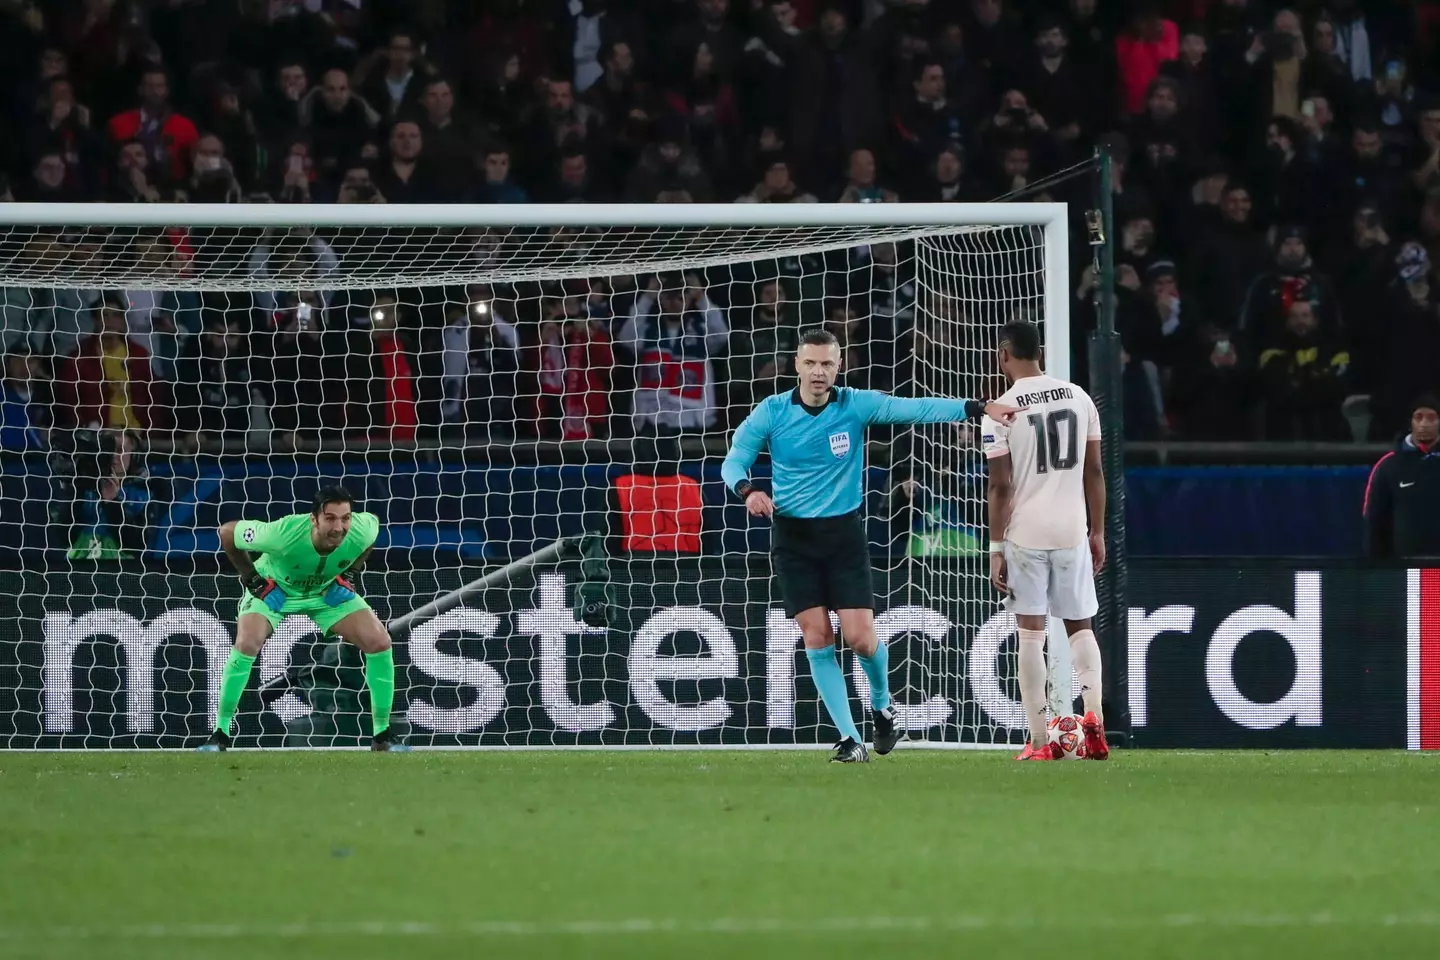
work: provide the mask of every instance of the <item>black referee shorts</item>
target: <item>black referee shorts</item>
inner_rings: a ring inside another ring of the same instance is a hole
[[[814,607],[822,607],[828,610],[855,609],[874,609],[874,595],[869,547],[863,522],[858,511],[839,516],[823,518],[794,518],[774,516],[772,543],[773,565],[786,615],[792,618],[799,612]]]

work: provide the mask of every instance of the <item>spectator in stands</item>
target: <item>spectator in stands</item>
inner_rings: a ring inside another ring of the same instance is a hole
[[[815,195],[804,190],[792,179],[790,165],[786,160],[777,156],[771,156],[763,160],[762,175],[761,180],[746,194],[740,197],[736,202],[745,203],[813,203],[818,201]]]
[[[44,450],[49,426],[51,397],[48,379],[45,375],[43,358],[23,344],[7,352],[4,358],[3,379],[0,383],[0,451]]]
[[[575,100],[573,86],[569,80],[551,79],[545,82],[543,109],[537,110],[530,124],[527,136],[526,165],[532,171],[558,171],[562,155],[569,157],[586,153],[589,148],[599,150],[599,115],[588,106]],[[530,187],[546,186],[543,176],[538,182],[531,182]]]
[[[1083,67],[1066,54],[1069,41],[1064,24],[1051,16],[1037,20],[1034,37],[1035,51],[1020,73],[1020,85],[1029,103],[1038,114],[1044,117],[1055,140],[1064,145],[1074,144],[1079,138],[1083,127],[1091,126],[1091,113],[1097,112],[1086,92],[1094,88],[1094,80]]]
[[[125,303],[108,294],[95,312],[94,334],[80,340],[74,349],[62,360],[56,376],[57,423],[62,426],[138,430],[167,426],[169,421],[168,398],[152,373],[149,352],[128,334]]]
[[[1225,188],[1220,205],[1220,221],[1210,229],[1202,232],[1191,258],[1185,288],[1194,292],[1205,316],[1222,329],[1235,330],[1253,279],[1265,268],[1271,257],[1264,235],[1252,222],[1252,200],[1249,190],[1242,182],[1230,181]]]
[[[515,184],[511,178],[512,156],[508,146],[501,144],[493,144],[484,152],[482,177],[478,190],[477,201],[484,203],[528,203],[529,199],[525,191]]]
[[[849,301],[836,299],[830,304],[824,327],[836,336],[842,351],[841,362],[841,382],[846,385],[861,388],[879,388],[880,381],[874,378],[869,359],[869,341],[868,326],[865,320]]]
[[[148,203],[177,201],[180,197],[174,190],[156,177],[144,145],[138,139],[121,144],[117,153],[115,165],[111,172],[108,199],[113,202],[137,202]]]
[[[99,436],[94,468],[81,471],[76,482],[77,500],[70,529],[73,538],[69,550],[70,559],[98,560],[118,559],[144,551],[147,547],[149,528],[158,521],[174,500],[169,484],[151,476],[140,453],[141,440],[133,430],[103,430]]]
[[[271,402],[269,414],[281,448],[296,449],[326,436],[332,436],[344,428],[347,391],[343,334],[326,331],[325,311],[313,294],[302,299],[290,297],[280,303],[254,336],[263,346],[267,371],[261,381],[268,385]]]
[[[212,100],[213,106],[206,126],[207,132],[218,138],[223,145],[226,159],[231,163],[235,178],[242,188],[248,190],[255,189],[257,197],[272,185],[266,182],[264,166],[272,150],[284,142],[283,138],[263,142],[260,131],[252,111],[242,102],[239,90],[226,83],[217,83]],[[296,135],[291,131],[285,132],[292,136]]]
[[[1397,277],[1390,302],[1394,317],[1386,323],[1387,359],[1380,399],[1376,413],[1376,427],[1383,435],[1398,430],[1404,419],[1406,398],[1425,392],[1440,392],[1440,291],[1428,252],[1417,242],[1404,243],[1396,257]]]
[[[550,298],[541,304],[542,316],[533,366],[538,390],[535,414],[538,435],[544,439],[581,440],[608,437],[609,396],[614,358],[609,335],[600,322],[586,319],[580,297]]]
[[[599,59],[603,64],[603,75],[585,91],[584,102],[599,113],[612,132],[619,134],[635,123],[647,124],[656,116],[655,104],[649,85],[637,77],[634,50],[630,43],[622,39],[615,39],[603,48]]]
[[[1364,199],[1376,204],[1384,220],[1394,223],[1407,212],[1404,208],[1409,196],[1409,189],[1395,153],[1386,150],[1378,121],[1372,118],[1360,117],[1355,123],[1349,139],[1349,152],[1337,161],[1334,192],[1331,204],[1342,219],[1331,227],[1344,228],[1344,217]]]
[[[1155,246],[1157,237],[1153,216],[1148,212],[1132,215],[1120,223],[1120,249],[1116,251],[1116,262],[1128,264],[1135,268],[1138,275],[1144,277],[1153,262],[1161,258]]]
[[[1179,54],[1179,30],[1175,23],[1160,16],[1151,4],[1141,4],[1126,30],[1115,40],[1115,57],[1118,65],[1122,108],[1127,115],[1136,115],[1144,109],[1147,91],[1158,74],[1162,63],[1176,59]]]
[[[626,189],[627,196],[631,202],[653,202],[661,191],[683,191],[695,202],[709,202],[714,198],[711,182],[699,155],[689,144],[685,124],[677,119],[670,119],[662,123],[662,128],[655,142],[645,147],[629,177]]]
[[[386,47],[377,51],[356,69],[356,77],[365,77],[358,84],[362,97],[379,111],[383,119],[393,121],[417,106],[422,98],[431,71],[421,56],[415,35],[405,30],[391,31]],[[384,70],[374,69],[383,62]]]
[[[443,172],[427,153],[420,122],[404,117],[393,124],[389,133],[386,161],[380,165],[376,177],[376,187],[389,203],[431,203],[440,202],[445,198],[447,185],[443,178]]]
[[[63,154],[59,149],[45,151],[38,155],[31,172],[31,183],[17,187],[19,199],[29,202],[80,202],[89,199],[84,193],[67,185],[67,167]]]
[[[1290,304],[1283,334],[1260,352],[1259,360],[1261,382],[1266,404],[1266,427],[1264,435],[1267,440],[1340,441],[1348,437],[1348,429],[1340,412],[1340,404],[1348,392],[1349,352],[1332,337],[1321,331],[1315,306],[1309,299],[1299,298]]]
[[[1261,173],[1256,185],[1258,191],[1256,217],[1261,224],[1302,224],[1308,229],[1314,229],[1316,212],[1311,200],[1321,181],[1314,166],[1302,157],[1303,133],[1299,125],[1288,117],[1275,117],[1266,127],[1266,148]]]
[[[242,440],[250,427],[251,390],[253,377],[244,320],[240,313],[217,311],[209,315],[200,334],[190,339],[178,363],[178,382],[175,389],[176,427],[191,437],[195,448],[211,449],[226,442]]]
[[[197,140],[194,150],[191,175],[185,186],[187,198],[194,203],[238,203],[244,198],[244,191],[235,174],[234,168],[225,155],[225,144],[217,137],[211,134],[204,134]],[[308,200],[308,189],[305,195]]]
[[[1418,136],[1409,153],[1407,167],[1412,185],[1419,193],[1424,194],[1440,186],[1440,102],[1430,102],[1421,107],[1417,120]]]
[[[1390,286],[1395,276],[1395,250],[1378,206],[1373,203],[1363,203],[1353,216],[1349,233],[1342,242],[1331,244],[1327,271],[1334,277],[1340,313],[1345,318],[1364,318],[1390,297]],[[1352,380],[1357,388],[1366,392],[1377,391],[1384,377],[1384,369],[1387,359],[1386,324],[1358,322],[1349,324],[1352,359]]]
[[[114,144],[121,145],[138,142],[142,147],[156,178],[177,182],[185,178],[192,150],[198,137],[198,131],[190,119],[174,111],[171,105],[169,80],[165,70],[151,67],[142,73],[138,89],[140,104],[137,108],[123,112],[111,118],[108,125],[109,137]]]
[[[908,93],[894,109],[892,124],[892,147],[902,188],[906,192],[916,192],[925,181],[925,172],[930,162],[942,147],[951,144],[963,144],[967,131],[965,122],[957,106],[951,103],[947,96],[946,78],[941,64],[935,60],[921,59],[914,64]]]
[[[1366,547],[1369,557],[1380,559],[1440,558],[1440,512],[1434,508],[1440,497],[1440,408],[1440,401],[1433,395],[1422,395],[1410,405],[1409,432],[1402,437],[1394,450],[1385,454],[1372,469],[1366,488],[1363,509],[1366,525]]]
[[[1187,118],[1187,127],[1197,146],[1203,149],[1214,149],[1223,146],[1218,141],[1225,135],[1220,118],[1221,97],[1221,80],[1217,75],[1209,56],[1209,43],[1203,25],[1197,23],[1186,26],[1181,32],[1178,58],[1160,64],[1160,77],[1175,81],[1178,99]]]
[[[859,148],[851,153],[849,161],[845,186],[839,197],[839,203],[854,203],[898,202],[900,196],[894,191],[879,185],[876,159],[873,152],[865,148]]]
[[[1194,306],[1187,298],[1182,302],[1176,267],[1173,261],[1162,259],[1151,262],[1145,271],[1143,293],[1134,309],[1125,311],[1123,324],[1118,316],[1117,323],[1128,353],[1139,360],[1151,362],[1167,376],[1175,366],[1185,361],[1187,349],[1203,325]]]
[[[1161,76],[1153,80],[1147,93],[1144,112],[1131,122],[1129,138],[1134,154],[1128,168],[1150,194],[1163,203],[1183,193],[1190,172],[1198,161],[1198,148],[1190,118],[1181,112],[1179,83],[1167,77]]]
[[[794,376],[794,355],[799,345],[798,311],[786,300],[784,288],[778,280],[772,279],[759,284],[747,329],[735,332],[730,369],[731,384],[730,405],[752,405],[783,388],[786,381]],[[739,382],[742,375],[747,382]]]
[[[258,118],[268,139],[275,140],[289,135],[302,125],[302,105],[310,91],[309,78],[304,64],[297,56],[287,56],[278,64],[273,85],[267,93],[263,107]]]
[[[1254,361],[1230,332],[1213,324],[1202,329],[1195,341],[1195,348],[1177,368],[1173,390],[1175,418],[1183,439],[1195,441],[1251,440],[1257,434],[1254,397]]]
[[[964,202],[973,198],[972,191],[965,181],[965,155],[958,145],[947,145],[941,149],[936,156],[932,166],[932,181],[927,190],[913,199],[920,201]]]
[[[694,142],[712,168],[721,169],[736,150],[741,136],[741,118],[737,97],[728,77],[720,73],[714,53],[707,43],[702,42],[693,50],[688,67],[666,93],[665,103],[674,116],[684,121]]]
[[[559,154],[554,179],[545,192],[547,199],[551,202],[602,202],[608,198],[602,186],[592,174],[589,157],[578,143],[569,146]]]
[[[506,305],[496,300],[488,287],[480,286],[469,291],[468,302],[448,302],[446,308],[447,322],[442,335],[444,381],[442,411],[443,423],[463,423],[476,433],[494,439],[509,436],[515,423],[519,341],[516,326],[501,312]]]
[[[1309,253],[1303,228],[1291,225],[1278,228],[1275,235],[1274,258],[1271,269],[1258,276],[1251,285],[1239,318],[1238,329],[1251,337],[1256,345],[1275,343],[1286,326],[1291,304],[1302,299],[1310,301],[1314,308],[1321,335],[1327,338],[1339,337],[1341,324],[1334,288],[1329,278],[1315,268]]]
[[[90,199],[96,190],[104,164],[101,157],[105,145],[91,127],[91,113],[88,107],[77,101],[72,83],[66,76],[60,75],[49,80],[45,92],[30,117],[27,138],[28,155],[35,158],[37,164],[47,155],[54,154],[60,157],[64,168],[57,193],[48,193],[47,197],[66,196],[76,199]]]
[[[352,406],[364,405],[365,409],[352,411],[350,426],[368,427],[370,438],[402,443],[415,441],[418,424],[419,385],[417,381],[419,370],[417,355],[408,337],[413,325],[403,314],[406,310],[394,293],[386,291],[376,294],[374,303],[357,323],[360,328],[368,331],[368,344],[360,344],[355,337],[347,353],[351,368],[351,381],[347,390]]]
[[[307,93],[300,105],[300,122],[311,137],[312,153],[318,169],[328,174],[339,172],[340,165],[359,157],[365,144],[373,139],[380,117],[379,113],[351,89],[348,76],[343,70],[332,69],[325,72],[320,86]]]
[[[655,433],[693,432],[714,426],[717,411],[715,359],[725,355],[730,333],[721,311],[693,298],[693,287],[680,275],[667,274],[654,280],[636,299],[633,312],[622,328],[616,341],[637,365],[633,420],[637,431]]]
[[[468,184],[474,164],[474,154],[480,142],[480,132],[468,116],[456,114],[454,89],[449,80],[443,77],[437,76],[427,79],[421,101],[424,111],[422,134],[428,154],[433,158],[445,181],[461,189]]]

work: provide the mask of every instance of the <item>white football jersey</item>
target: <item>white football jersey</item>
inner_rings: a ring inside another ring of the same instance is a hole
[[[1079,386],[1044,375],[1019,379],[995,402],[1023,409],[1009,427],[985,417],[982,423],[982,441],[987,459],[1009,454],[1012,468],[1011,510],[1005,533],[1006,541],[1031,549],[1057,549],[1073,547],[1086,539],[1088,525],[1083,483],[1083,470],[1087,442],[1101,437],[1098,412],[1091,398]]]

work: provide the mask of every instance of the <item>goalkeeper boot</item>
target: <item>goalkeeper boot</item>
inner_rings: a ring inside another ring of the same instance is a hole
[[[866,763],[869,758],[865,746],[852,738],[848,737],[836,744],[830,762],[845,763]]]
[[[1082,726],[1087,754],[1087,758],[1093,760],[1106,760],[1110,754],[1102,722],[1093,711],[1087,711],[1082,720]]]
[[[1061,748],[1056,744],[1047,741],[1038,748],[1032,743],[1028,742],[1021,754],[1016,756],[1015,760],[1026,761],[1032,760],[1043,761],[1056,760],[1061,759]]]
[[[411,746],[396,738],[392,729],[387,728],[372,738],[371,748],[372,752],[410,752]]]
[[[902,737],[902,733],[896,726],[896,713],[893,704],[881,710],[873,712],[873,747],[877,755],[885,755],[892,751]]]
[[[215,730],[207,740],[196,748],[197,752],[222,752],[228,750],[233,742],[232,737],[219,730]]]

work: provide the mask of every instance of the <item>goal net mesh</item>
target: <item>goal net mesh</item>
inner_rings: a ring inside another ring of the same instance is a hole
[[[0,329],[6,362],[0,597],[0,747],[183,746],[211,730],[240,587],[218,551],[219,524],[307,511],[318,488],[341,483],[382,523],[376,554],[359,587],[384,621],[398,622],[396,721],[416,745],[595,745],[820,744],[836,739],[810,680],[797,627],[784,616],[769,565],[769,523],[751,519],[719,478],[729,434],[759,399],[794,387],[793,355],[801,328],[827,327],[843,344],[843,385],[913,396],[996,397],[1005,389],[994,364],[995,331],[1012,318],[1046,323],[1045,230],[1032,226],[333,228],[279,223],[263,228],[24,227],[0,229]],[[862,449],[880,639],[891,646],[892,691],[911,738],[932,744],[1013,745],[1026,739],[1015,679],[1014,626],[988,582],[983,458],[975,425],[873,428]],[[292,616],[263,649],[236,722],[239,745],[331,746],[363,743],[370,729],[361,657]],[[866,680],[845,652],[857,718],[869,718]]]

